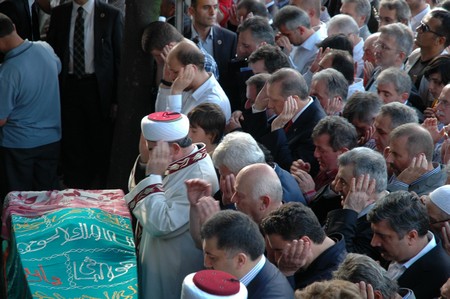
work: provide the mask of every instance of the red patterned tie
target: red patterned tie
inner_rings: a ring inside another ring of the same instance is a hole
[[[291,121],[290,119],[284,127],[284,131],[287,133],[289,130],[293,123],[292,118]]]

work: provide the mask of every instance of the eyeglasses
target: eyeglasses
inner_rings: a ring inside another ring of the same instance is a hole
[[[424,33],[428,32],[436,34],[438,36],[442,36],[442,34],[438,33],[437,32],[430,29],[429,25],[422,22],[421,22],[419,26],[416,29],[416,31],[422,31],[420,32]]]
[[[449,108],[450,106],[450,102],[448,100],[444,99],[438,99],[436,107],[438,105],[440,105],[445,108]]]
[[[392,49],[387,46],[383,43],[379,42],[375,42],[374,44],[375,48],[378,48],[384,51],[388,51],[392,50],[396,51],[396,49]]]

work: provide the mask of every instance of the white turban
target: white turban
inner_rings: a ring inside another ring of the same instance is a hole
[[[222,271],[214,270],[203,270],[196,273],[192,273],[186,276],[183,282],[182,286],[181,299],[247,299],[247,289],[239,280],[230,274]]]
[[[178,140],[184,138],[188,135],[189,129],[189,122],[188,117],[180,113],[176,112],[162,111],[164,112],[156,112],[144,117],[141,122],[141,129],[145,139],[151,141],[163,141],[170,142]]]
[[[450,185],[445,185],[440,187],[435,190],[429,195],[432,202],[440,209],[446,213],[450,215]]]

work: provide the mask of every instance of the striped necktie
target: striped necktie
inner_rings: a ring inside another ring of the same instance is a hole
[[[81,78],[85,74],[84,39],[84,27],[83,8],[80,6],[77,11],[78,12],[75,23],[73,43],[73,70],[74,74],[77,78]]]

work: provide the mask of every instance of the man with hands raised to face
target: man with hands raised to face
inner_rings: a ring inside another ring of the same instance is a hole
[[[191,42],[187,41],[182,41],[172,48],[168,53],[164,69],[163,78],[160,85],[155,106],[155,111],[164,111],[164,110],[180,112],[186,114],[196,106],[202,103],[209,102],[219,105],[224,112],[226,120],[230,119],[231,115],[230,103],[228,98],[222,88],[213,75],[209,73],[204,69],[205,61],[205,56],[197,46]]]
[[[188,136],[189,128],[189,121],[185,115],[174,112],[156,112],[143,118],[141,124],[143,138],[139,147],[140,153],[132,170],[129,182],[130,192],[125,197],[131,212],[137,218],[136,242],[139,253],[139,264],[141,274],[140,295],[144,298],[179,298],[182,283],[185,276],[202,269],[202,251],[196,248],[189,232],[189,215],[190,205],[186,193],[185,180],[197,178],[207,181],[213,193],[218,190],[218,183],[213,164],[207,152],[204,144],[192,144]]]
[[[282,273],[286,275],[295,289],[300,289],[305,287],[316,281],[327,280],[332,279],[332,273],[345,258],[346,253],[344,237],[340,234],[327,236],[311,209],[299,203],[287,203],[277,210],[271,213],[262,221],[261,226],[265,234],[270,247],[274,252],[275,263]]]
[[[387,173],[385,160],[381,154],[368,148],[360,147],[351,150],[339,156],[338,160],[339,168],[334,182],[333,183],[335,191],[341,194],[343,208],[333,210],[328,213],[325,228],[326,234],[339,233],[343,234],[345,238],[347,251],[357,253],[365,254],[376,260],[380,260],[380,253],[370,245],[373,234],[369,223],[366,218],[367,213],[371,210],[374,204],[378,199],[386,194],[387,178]]]
[[[248,118],[248,132],[258,141],[267,147],[273,155],[275,161],[283,168],[288,170],[294,160],[300,159],[311,164],[311,174],[316,175],[318,168],[318,164],[313,155],[314,151],[314,145],[311,138],[311,134],[314,127],[325,115],[321,107],[319,102],[308,96],[308,87],[303,77],[295,70],[287,68],[282,68],[271,75],[267,83],[257,97],[250,112],[245,115],[246,121]],[[273,110],[277,116],[269,122],[266,113],[267,108]]]
[[[434,147],[433,140],[429,132],[418,124],[410,123],[399,126],[390,133],[390,139],[387,151],[386,162],[394,173],[391,177],[387,189],[392,192],[400,190],[413,191],[420,195],[426,194],[445,184],[447,175],[442,165],[432,162],[432,158]]]

